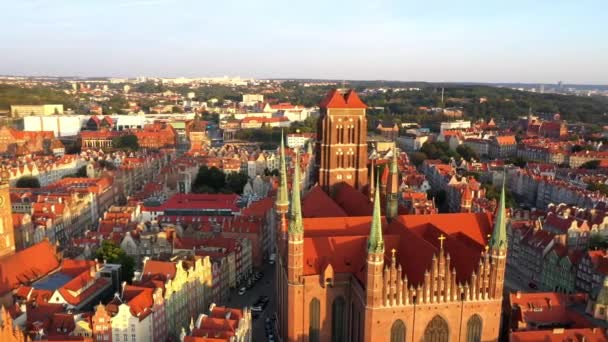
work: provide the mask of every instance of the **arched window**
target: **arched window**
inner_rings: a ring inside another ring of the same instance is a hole
[[[474,316],[471,316],[467,323],[467,342],[480,342],[481,340],[482,324],[482,320],[480,316],[476,314],[472,315]]]
[[[405,340],[405,334],[406,330],[405,325],[403,321],[398,319],[393,324],[391,328],[391,335],[390,342],[404,342]]]
[[[317,298],[313,298],[309,305],[309,342],[320,342],[320,303]]]
[[[437,315],[429,322],[425,330],[424,337],[424,342],[449,342],[449,328],[447,322],[441,317]]]
[[[346,326],[346,322],[345,317],[346,317],[345,306],[345,301],[343,297],[338,297],[334,299],[332,306],[332,342],[346,342],[346,334],[345,330]]]

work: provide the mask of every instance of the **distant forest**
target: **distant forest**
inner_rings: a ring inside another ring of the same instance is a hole
[[[444,85],[444,104],[441,100],[441,85],[419,82],[375,81],[346,81],[343,86],[354,88],[361,93],[363,99],[371,108],[369,114],[377,120],[389,119],[399,122],[417,122],[422,124],[435,123],[443,118],[428,114],[419,107],[462,107],[466,119],[493,118],[499,121],[504,120],[511,120],[528,113],[552,115],[559,112],[566,121],[600,124],[608,124],[608,97],[598,96],[587,97],[570,95],[542,94],[483,85],[462,85],[450,83]],[[26,88],[0,84],[0,110],[9,108],[11,104],[29,104],[58,103],[78,111],[86,100],[63,92],[67,84],[60,84],[54,87],[40,87]],[[239,87],[219,86],[205,86],[194,89],[183,86],[172,87],[148,82],[133,86],[133,90],[147,93],[171,90],[184,95],[192,90],[201,101],[211,99],[239,101],[243,93],[261,92],[266,86]],[[312,107],[317,104],[332,86],[303,86],[301,81],[284,81],[277,92],[264,95],[268,99],[283,102],[290,102]],[[122,108],[124,100],[120,95],[111,98],[112,108]],[[390,88],[420,88],[420,91],[394,91]],[[373,92],[363,93],[365,89],[386,88],[387,92]],[[153,103],[141,103],[144,109]],[[113,89],[121,86],[112,84]]]

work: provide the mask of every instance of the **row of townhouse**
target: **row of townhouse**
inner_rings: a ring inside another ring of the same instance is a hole
[[[581,233],[580,228],[573,225],[564,229],[559,229],[551,224],[551,220],[544,216],[532,217],[526,217],[515,215],[510,219],[508,233],[510,250],[507,259],[507,273],[510,278],[543,290],[570,293],[577,291],[585,291],[594,297],[608,274],[608,258],[605,251],[589,251],[586,244],[581,244],[589,238],[589,229]],[[578,236],[577,240],[572,238]]]
[[[14,218],[13,222],[17,249],[23,249],[47,238],[54,243],[66,244],[71,238],[82,236],[86,230],[94,228],[101,214],[119,199],[120,192],[111,178],[107,177],[93,179],[89,178],[65,178],[44,187],[36,189],[11,189],[11,205]]]
[[[75,174],[79,169],[87,164],[85,160],[78,155],[65,155],[60,157],[40,156],[24,157],[20,157],[16,159],[8,159],[1,161],[5,168],[9,173],[9,184],[14,187],[19,179],[23,177],[33,177],[37,178],[41,186],[46,186],[59,180],[67,176]]]
[[[578,206],[579,207],[591,207],[600,202],[606,201],[607,197],[598,192],[590,191],[575,185],[570,182],[539,174],[529,169],[517,169],[508,172],[508,178],[507,185],[513,193],[525,202],[537,208],[545,208],[552,203],[564,203]]]

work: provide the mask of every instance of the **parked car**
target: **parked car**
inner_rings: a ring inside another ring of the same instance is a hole
[[[247,287],[241,287],[238,292],[238,295],[243,295],[245,294],[247,289],[245,288]]]

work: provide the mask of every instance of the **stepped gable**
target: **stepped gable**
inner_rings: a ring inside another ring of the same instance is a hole
[[[302,214],[304,218],[321,217],[338,217],[347,216],[346,212],[329,197],[322,189],[319,185],[315,185],[303,198],[302,203]]]

